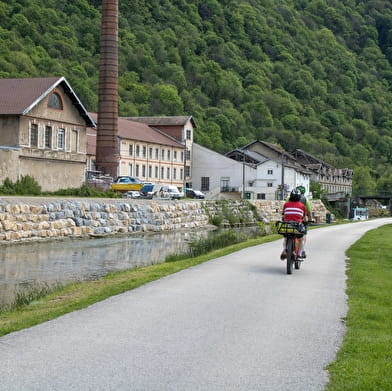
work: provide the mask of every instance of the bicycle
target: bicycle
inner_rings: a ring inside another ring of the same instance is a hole
[[[277,227],[277,232],[282,235],[287,239],[286,244],[287,257],[286,262],[286,268],[287,274],[292,274],[294,267],[299,271],[302,260],[299,256],[300,243],[300,239],[306,231],[304,224],[298,222],[290,221],[286,222],[282,221],[279,221],[275,223]]]

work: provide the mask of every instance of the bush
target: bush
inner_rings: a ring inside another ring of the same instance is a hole
[[[7,177],[4,181],[2,186],[0,186],[0,194],[19,195],[41,195],[41,187],[33,177],[27,175],[23,176],[14,183]]]

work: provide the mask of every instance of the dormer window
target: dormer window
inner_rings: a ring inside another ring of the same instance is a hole
[[[51,108],[59,110],[63,110],[63,106],[61,98],[59,94],[55,92],[51,94],[50,98],[49,96],[48,107]]]

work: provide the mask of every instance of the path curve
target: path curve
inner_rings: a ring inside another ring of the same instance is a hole
[[[0,338],[0,390],[8,391],[133,390],[161,391],[170,390],[236,391],[241,390],[285,391],[322,390],[327,382],[326,365],[333,360],[343,337],[344,329],[341,319],[347,311],[345,291],[345,250],[368,230],[392,222],[390,217],[347,225],[332,226],[310,231],[307,249],[309,256],[301,269],[290,276],[285,274],[285,265],[279,258],[282,242],[278,241],[246,249],[188,269],[46,323]]]

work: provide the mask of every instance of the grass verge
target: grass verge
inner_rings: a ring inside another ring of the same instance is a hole
[[[81,309],[114,295],[122,293],[181,270],[194,266],[212,259],[220,257],[242,249],[278,239],[281,235],[273,235],[255,238],[204,254],[196,257],[181,259],[154,265],[109,274],[98,280],[69,284],[59,289],[26,305],[22,305],[13,310],[0,312],[0,336],[39,324],[75,310]]]
[[[383,391],[392,390],[392,249],[392,224],[370,231],[346,252],[349,258],[347,274],[348,276],[347,289],[349,309],[345,320],[347,328],[343,343],[334,362],[329,365],[330,380],[325,391]]]

